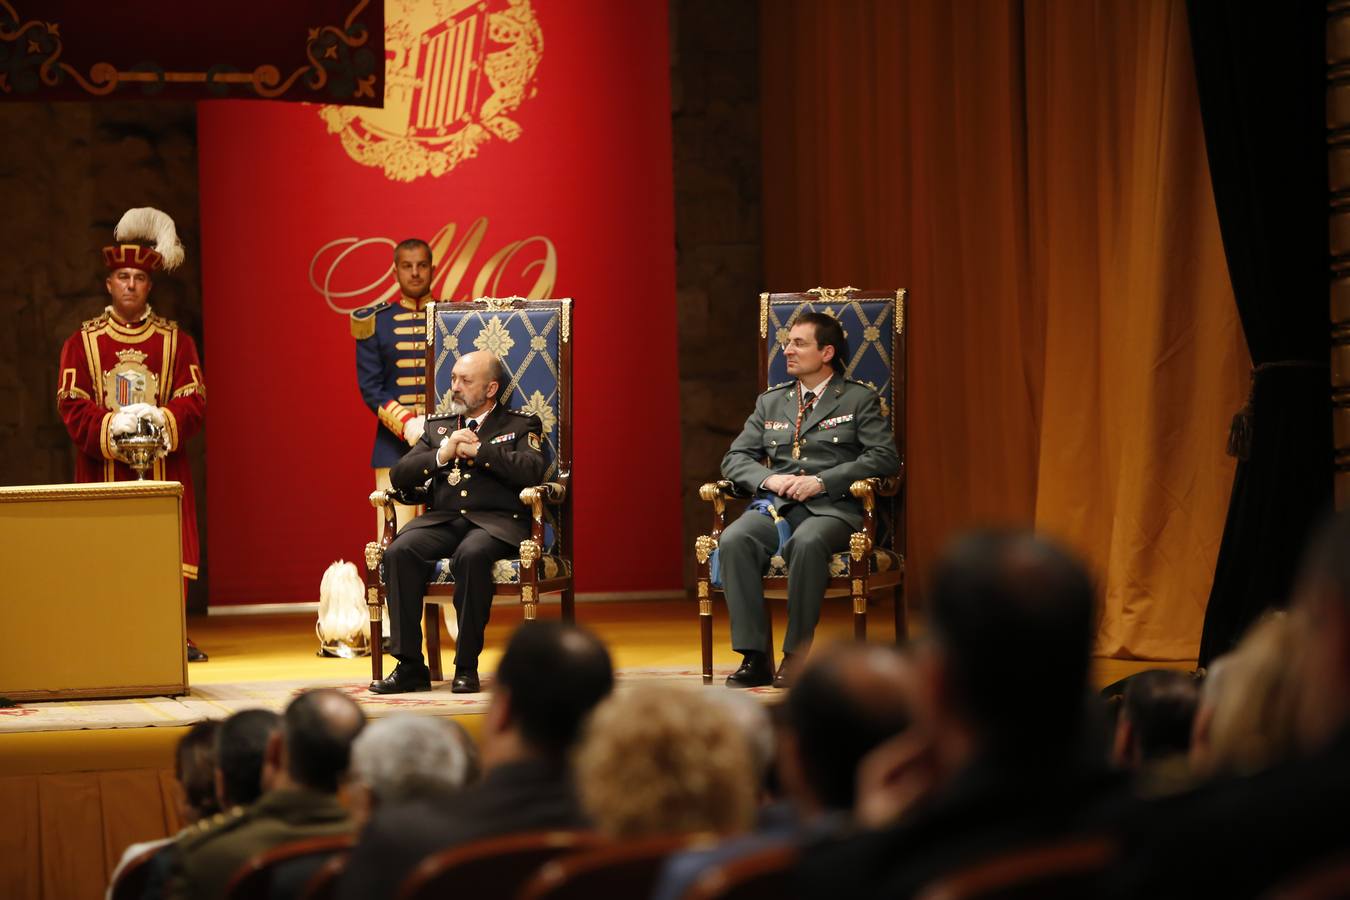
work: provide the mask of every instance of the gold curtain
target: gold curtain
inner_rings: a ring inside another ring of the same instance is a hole
[[[908,448],[911,583],[921,596],[922,576],[947,537],[976,524],[1031,524],[1081,550],[1099,573],[1103,601],[1096,653],[1123,658],[1194,658],[1234,472],[1224,449],[1228,421],[1245,396],[1248,360],[1228,279],[1210,187],[1183,2],[872,0],[762,0],[761,29],[766,290],[796,290],[821,285],[911,289]]]
[[[128,845],[174,834],[180,826],[176,804],[177,785],[171,770],[137,769],[0,777],[0,809],[5,809],[6,824],[0,828],[0,896],[16,898],[67,898],[102,898],[113,870]]]

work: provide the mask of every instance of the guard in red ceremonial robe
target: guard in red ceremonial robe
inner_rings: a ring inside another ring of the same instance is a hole
[[[183,485],[182,570],[185,579],[197,578],[199,553],[193,486],[184,443],[203,425],[206,399],[203,375],[195,342],[177,324],[154,314],[148,303],[154,270],[170,271],[181,263],[184,253],[171,217],[151,207],[128,210],[114,230],[115,245],[102,248],[109,274],[104,283],[112,301],[100,316],[85,322],[62,346],[57,406],[76,448],[75,482],[135,481],[137,473],[116,454],[113,439],[115,435],[136,433],[145,419],[161,430],[167,453],[154,460],[147,478],[179,482]],[[188,660],[203,661],[207,656],[189,640]]]

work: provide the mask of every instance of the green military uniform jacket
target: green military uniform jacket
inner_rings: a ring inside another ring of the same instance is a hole
[[[286,843],[304,839],[350,833],[354,826],[335,795],[307,789],[287,789],[268,792],[251,806],[232,809],[185,829],[177,841],[166,895],[175,900],[213,900],[222,896],[232,877],[241,866],[256,855]]]
[[[775,385],[760,395],[752,413],[721,463],[722,474],[746,494],[757,495],[763,480],[775,474],[820,476],[826,489],[804,504],[814,514],[838,517],[856,530],[862,528],[862,505],[849,491],[854,480],[897,474],[900,465],[889,420],[881,415],[879,394],[866,385],[846,379],[835,372],[823,387],[822,395],[802,417],[800,432],[796,428],[799,409],[799,388],[796,380]],[[778,508],[796,501],[763,491]],[[794,433],[800,438],[800,458],[793,457]]]

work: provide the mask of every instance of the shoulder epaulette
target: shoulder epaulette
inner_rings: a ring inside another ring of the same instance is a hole
[[[152,314],[150,318],[152,326],[172,330],[178,330],[178,325],[176,321],[168,319],[157,314]]]
[[[426,419],[428,422],[455,418],[454,414],[446,413],[434,413],[426,415]]]
[[[505,408],[505,412],[516,416],[528,418],[536,418],[538,414],[525,410],[515,409],[509,408]]]
[[[102,314],[94,318],[86,320],[81,324],[81,329],[86,331],[93,330],[102,326],[108,319],[108,312]]]
[[[797,382],[794,380],[788,380],[768,387],[763,393],[765,394],[784,388],[789,387]]]
[[[866,388],[874,393],[880,394],[880,390],[874,385],[868,382],[861,381],[851,378],[844,378],[845,382],[858,385],[862,387]]]
[[[374,304],[354,310],[350,316],[350,324],[352,336],[358,340],[366,340],[375,334],[376,314],[383,309],[388,308],[389,304],[385,301],[380,301]]]
[[[179,838],[180,844],[184,849],[188,849],[199,844],[215,835],[232,827],[244,817],[248,807],[236,806],[228,810],[220,812],[186,827],[180,833]]]

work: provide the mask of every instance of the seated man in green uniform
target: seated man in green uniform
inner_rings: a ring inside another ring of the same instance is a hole
[[[268,849],[301,839],[350,833],[354,826],[337,797],[338,787],[348,767],[352,742],[365,724],[365,717],[358,704],[332,688],[304,692],[287,706],[281,728],[269,741],[263,774],[266,792],[250,806],[237,808],[197,824],[195,832],[180,837],[171,867],[167,897],[211,900],[221,897],[236,871],[247,861]]]
[[[853,480],[894,475],[900,468],[892,431],[875,390],[845,377],[848,348],[842,327],[832,316],[808,311],[796,317],[783,350],[788,372],[794,379],[765,390],[722,462],[722,474],[741,490],[765,502],[755,504],[727,528],[719,539],[720,566],[731,620],[733,648],[745,656],[741,667],[726,680],[729,687],[782,686],[790,655],[808,647],[819,619],[832,554],[847,549],[850,534],[862,528],[863,512],[860,502],[849,493]],[[783,643],[783,663],[776,677],[770,663],[762,577],[780,542],[775,516],[791,525],[791,536],[781,549],[788,568],[788,622]]]

